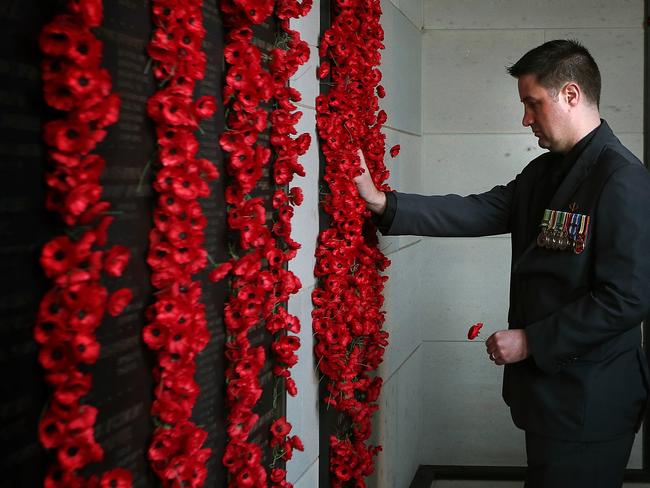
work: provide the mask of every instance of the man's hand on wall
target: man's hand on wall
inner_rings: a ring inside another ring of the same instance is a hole
[[[523,329],[514,329],[510,330],[504,330],[495,332],[487,339],[486,344],[487,352],[490,358],[495,364],[501,365],[518,362],[524,360],[530,355],[526,333]]]
[[[377,189],[370,175],[365,159],[361,150],[359,150],[358,154],[360,158],[360,162],[361,168],[365,171],[359,176],[353,179],[361,197],[366,201],[368,209],[377,214],[383,214],[386,207],[386,197],[385,193]]]

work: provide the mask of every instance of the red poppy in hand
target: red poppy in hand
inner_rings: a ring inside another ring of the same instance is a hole
[[[482,321],[471,326],[468,332],[468,338],[469,340],[473,340],[478,336],[480,331],[484,324],[483,325]]]

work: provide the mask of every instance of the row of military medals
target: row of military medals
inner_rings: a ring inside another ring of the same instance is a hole
[[[586,215],[555,210],[546,209],[540,227],[542,228],[537,238],[537,242],[538,246],[546,249],[563,251],[569,249],[573,250],[574,253],[579,254],[584,251],[584,246],[588,230],[590,217]]]

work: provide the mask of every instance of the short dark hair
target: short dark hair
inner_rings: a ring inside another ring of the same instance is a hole
[[[599,106],[601,87],[601,79],[598,67],[588,50],[576,40],[551,40],[529,51],[514,64],[507,68],[508,73],[516,78],[530,73],[537,77],[537,82],[548,89],[555,91],[555,97],[563,84],[573,81],[578,84],[583,91],[587,99]]]

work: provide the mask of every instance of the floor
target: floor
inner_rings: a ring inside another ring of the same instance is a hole
[[[449,480],[439,480],[433,482],[431,488],[522,488],[522,482],[504,481],[479,481]],[[650,484],[646,483],[625,483],[622,488],[650,488]]]

